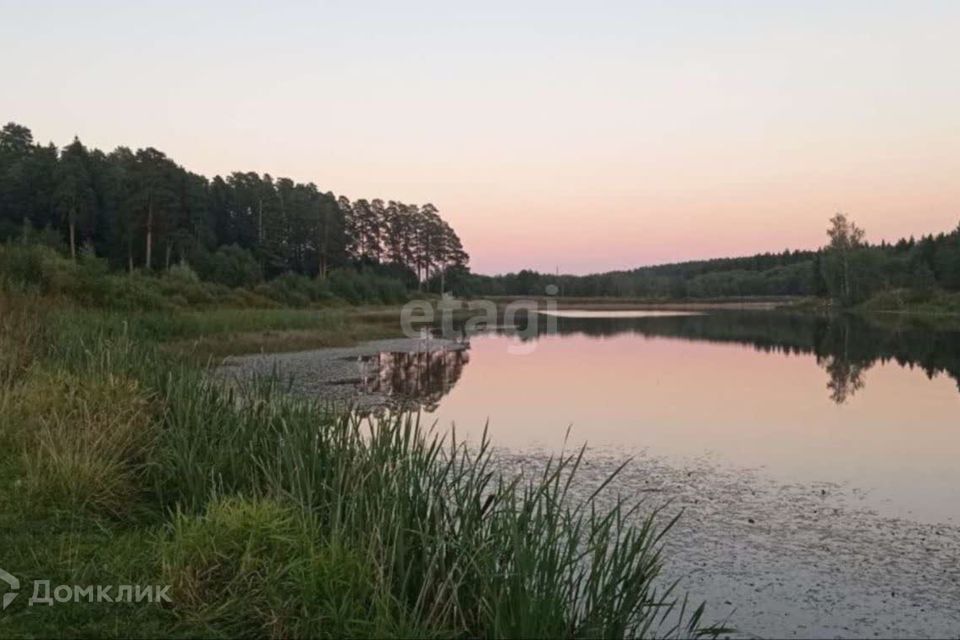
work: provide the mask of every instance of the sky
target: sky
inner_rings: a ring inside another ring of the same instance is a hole
[[[339,195],[435,204],[460,234],[476,272],[495,273],[530,268],[581,274],[686,259],[740,255],[822,245],[829,216],[841,210],[865,227],[870,241],[955,229],[960,213],[960,2],[773,2],[454,2],[371,2],[338,0],[323,2],[60,2],[0,0],[0,119],[30,126],[37,141],[66,144],[76,135],[90,147],[155,146],[189,169],[210,176],[243,169],[312,182]]]

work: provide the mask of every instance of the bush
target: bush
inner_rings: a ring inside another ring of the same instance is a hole
[[[197,271],[185,262],[177,263],[165,272],[150,274],[139,272],[128,274],[111,274],[106,262],[86,252],[75,261],[46,246],[36,245],[9,244],[0,246],[0,288],[67,298],[86,306],[130,310],[167,310],[191,306],[223,306],[268,308],[277,306],[304,307],[332,302],[337,298],[356,304],[400,303],[407,299],[406,289],[402,281],[367,270],[360,272],[350,269],[336,270],[325,281],[289,272],[257,285],[252,292],[248,288],[261,281],[259,267],[250,253],[235,246],[223,247],[214,254],[196,254]]]
[[[256,258],[248,251],[234,244],[220,247],[216,252],[202,254],[195,259],[196,265],[200,276],[205,280],[221,284],[231,288],[240,287],[252,287],[263,280],[262,270]]]
[[[298,274],[288,272],[266,283],[260,285],[254,290],[256,294],[260,295],[283,305],[294,307],[304,307],[314,303],[330,301],[333,297],[325,281],[314,279]]]
[[[145,276],[139,273],[134,273],[126,276],[111,276],[104,284],[104,289],[110,291],[110,300],[102,305],[111,308],[131,311],[144,310],[171,310],[176,306],[164,296],[157,284],[156,278]]]
[[[0,275],[6,288],[32,288],[42,293],[48,293],[45,272],[45,265],[51,261],[51,257],[59,257],[54,250],[39,246],[26,246],[18,244],[9,244],[0,247]]]
[[[179,282],[188,283],[199,283],[200,279],[196,272],[184,260],[175,264],[169,268],[165,275],[166,278]]]
[[[383,303],[388,304],[405,302],[407,298],[406,288],[400,280],[381,276],[369,271],[358,271],[351,269],[340,269],[332,272],[328,278],[330,289],[336,296],[352,304],[371,303]]]
[[[255,292],[246,289],[238,288],[232,291],[224,297],[223,302],[225,305],[239,308],[277,308],[281,306],[279,303]]]

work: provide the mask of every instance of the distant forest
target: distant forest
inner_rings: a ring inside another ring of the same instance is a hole
[[[78,138],[62,149],[35,143],[30,129],[11,122],[0,131],[0,242],[29,237],[59,246],[72,258],[87,252],[105,259],[116,270],[166,271],[176,264],[188,264],[201,278],[230,286],[251,286],[264,279],[291,273],[321,278],[337,267],[359,267],[401,280],[411,287],[443,275],[447,269],[465,269],[469,259],[457,235],[432,204],[414,205],[376,199],[352,201],[321,190],[317,185],[243,171],[209,178],[188,171],[157,149],[120,147],[108,153],[84,146]]]
[[[136,150],[120,147],[108,153],[86,147],[77,139],[63,148],[37,144],[28,128],[11,122],[0,129],[0,244],[18,240],[53,246],[68,257],[96,256],[114,270],[163,275],[176,267],[217,285],[251,288],[269,279],[299,286],[311,301],[324,293],[318,285],[332,270],[355,283],[376,282],[378,287],[450,292],[462,296],[539,296],[555,284],[562,296],[664,299],[794,296],[829,297],[843,304],[858,304],[884,291],[909,291],[917,301],[936,291],[960,292],[960,230],[874,245],[866,241],[864,231],[842,213],[830,218],[825,245],[821,250],[758,254],[748,257],[692,261],[582,276],[546,274],[528,270],[497,276],[471,274],[461,240],[432,204],[410,205],[399,202],[338,197],[311,184],[249,172],[209,178],[190,172],[153,147]],[[358,293],[346,299],[377,298]],[[395,292],[379,299],[400,299]]]
[[[839,213],[830,220],[824,248],[816,251],[785,251],[781,253],[765,253],[747,257],[692,261],[582,276],[549,274],[526,270],[499,276],[471,276],[459,286],[472,295],[503,295],[512,296],[543,295],[548,285],[557,285],[562,296],[581,297],[619,297],[664,299],[787,296],[808,296],[829,297],[847,304],[859,303],[882,291],[901,289],[909,290],[921,296],[933,290],[960,291],[960,227],[952,232],[900,240],[894,244],[865,242],[863,231],[845,216]]]

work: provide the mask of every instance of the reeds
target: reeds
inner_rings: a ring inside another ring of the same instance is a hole
[[[671,586],[661,584],[660,538],[673,522],[656,525],[657,510],[641,516],[637,506],[615,501],[613,508],[601,508],[597,492],[577,498],[574,494],[583,451],[551,460],[536,478],[501,474],[486,439],[474,449],[423,428],[414,415],[402,414],[374,419],[332,415],[320,405],[285,397],[274,380],[262,380],[234,394],[205,383],[184,385],[172,378],[166,393],[176,408],[168,417],[158,491],[170,506],[194,515],[196,527],[238,499],[250,505],[279,504],[301,516],[301,561],[323,549],[337,548],[353,560],[360,558],[367,602],[356,602],[355,619],[337,621],[338,629],[360,629],[363,621],[380,615],[381,629],[417,629],[455,635],[503,637],[641,637],[657,635],[698,635],[704,610],[684,611]],[[291,616],[280,628],[298,628],[311,636],[318,628],[296,626],[310,621]],[[276,609],[250,632],[259,633],[276,623]],[[271,568],[293,576],[297,562],[285,568]]]
[[[143,536],[173,593],[173,611],[191,633],[253,637],[375,636],[424,637],[617,637],[692,636],[718,632],[702,624],[703,608],[689,610],[670,584],[662,584],[660,540],[673,522],[618,499],[606,508],[598,497],[608,484],[583,496],[577,475],[584,451],[554,457],[535,477],[503,473],[486,438],[472,447],[421,425],[416,415],[399,414],[373,418],[338,414],[317,403],[288,396],[275,376],[228,390],[143,339],[131,339],[144,330],[85,314],[49,322],[56,335],[29,367],[30,375],[2,395],[22,416],[18,439],[37,490],[67,509],[93,509],[136,527],[129,512],[150,513],[149,530],[162,533]]]

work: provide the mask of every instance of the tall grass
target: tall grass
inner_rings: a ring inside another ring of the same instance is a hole
[[[197,369],[172,357],[115,317],[67,313],[47,322],[53,336],[4,394],[32,427],[19,431],[18,441],[30,461],[25,473],[65,509],[91,508],[128,523],[131,510],[150,514],[150,530],[161,529],[159,538],[150,538],[164,581],[174,586],[174,613],[193,633],[250,637],[377,636],[416,637],[618,637],[693,636],[718,631],[702,625],[703,608],[687,609],[670,584],[661,584],[661,536],[672,523],[620,501],[605,509],[598,497],[607,484],[583,499],[574,491],[583,451],[555,458],[535,477],[503,474],[486,440],[473,448],[422,426],[415,415],[399,414],[372,419],[337,414],[317,403],[287,396],[276,379],[266,377],[241,388],[222,388]],[[79,473],[75,460],[94,461],[104,473]],[[140,334],[169,335],[191,329],[165,328]],[[71,477],[85,478],[70,494],[64,482]],[[78,491],[91,499],[77,505]]]
[[[578,501],[571,494],[583,453],[556,458],[535,478],[512,477],[501,474],[487,442],[474,449],[420,427],[415,415],[403,414],[370,420],[330,414],[320,405],[283,396],[274,380],[261,380],[235,394],[209,384],[170,377],[164,394],[171,399],[159,464],[157,492],[167,505],[203,521],[222,499],[288,505],[305,518],[311,548],[348,548],[350,558],[362,558],[371,581],[362,614],[346,628],[367,618],[386,615],[393,625],[462,634],[498,637],[642,637],[650,635],[697,635],[703,609],[682,612],[669,584],[656,589],[662,565],[660,536],[670,523],[658,528],[653,513],[640,517],[635,506],[618,503],[611,509],[600,508],[596,493]],[[275,612],[260,622],[275,621]],[[293,564],[280,572],[294,572]]]
[[[28,294],[3,293],[0,289],[0,389],[8,388],[19,379],[42,350],[46,337],[45,325],[37,320],[45,315],[49,310],[49,305],[44,301]]]
[[[88,335],[92,329],[109,337],[126,336],[138,341],[161,342],[207,337],[212,335],[267,331],[315,330],[319,331],[343,329],[353,318],[353,314],[343,310],[304,310],[282,309],[271,310],[251,309],[220,309],[205,311],[151,312],[128,313],[122,312],[75,309],[61,313],[58,317],[59,331],[68,333],[78,331]]]
[[[55,317],[57,334],[64,337],[67,343],[90,342],[93,333],[106,338],[126,338],[136,343],[162,343],[166,349],[188,357],[195,362],[205,365],[208,359],[266,350],[274,352],[349,345],[364,340],[395,336],[399,334],[395,314],[373,313],[342,309],[306,310],[219,309],[210,311],[168,312],[153,311],[133,313],[72,309],[60,312]]]
[[[150,398],[137,381],[129,377],[110,374],[100,377],[82,377],[63,371],[52,373],[37,371],[18,387],[13,398],[14,418],[19,418],[26,472],[25,487],[31,499],[74,508],[89,508],[97,512],[120,515],[126,512],[141,489],[143,476],[156,436],[156,424],[151,415]]]

